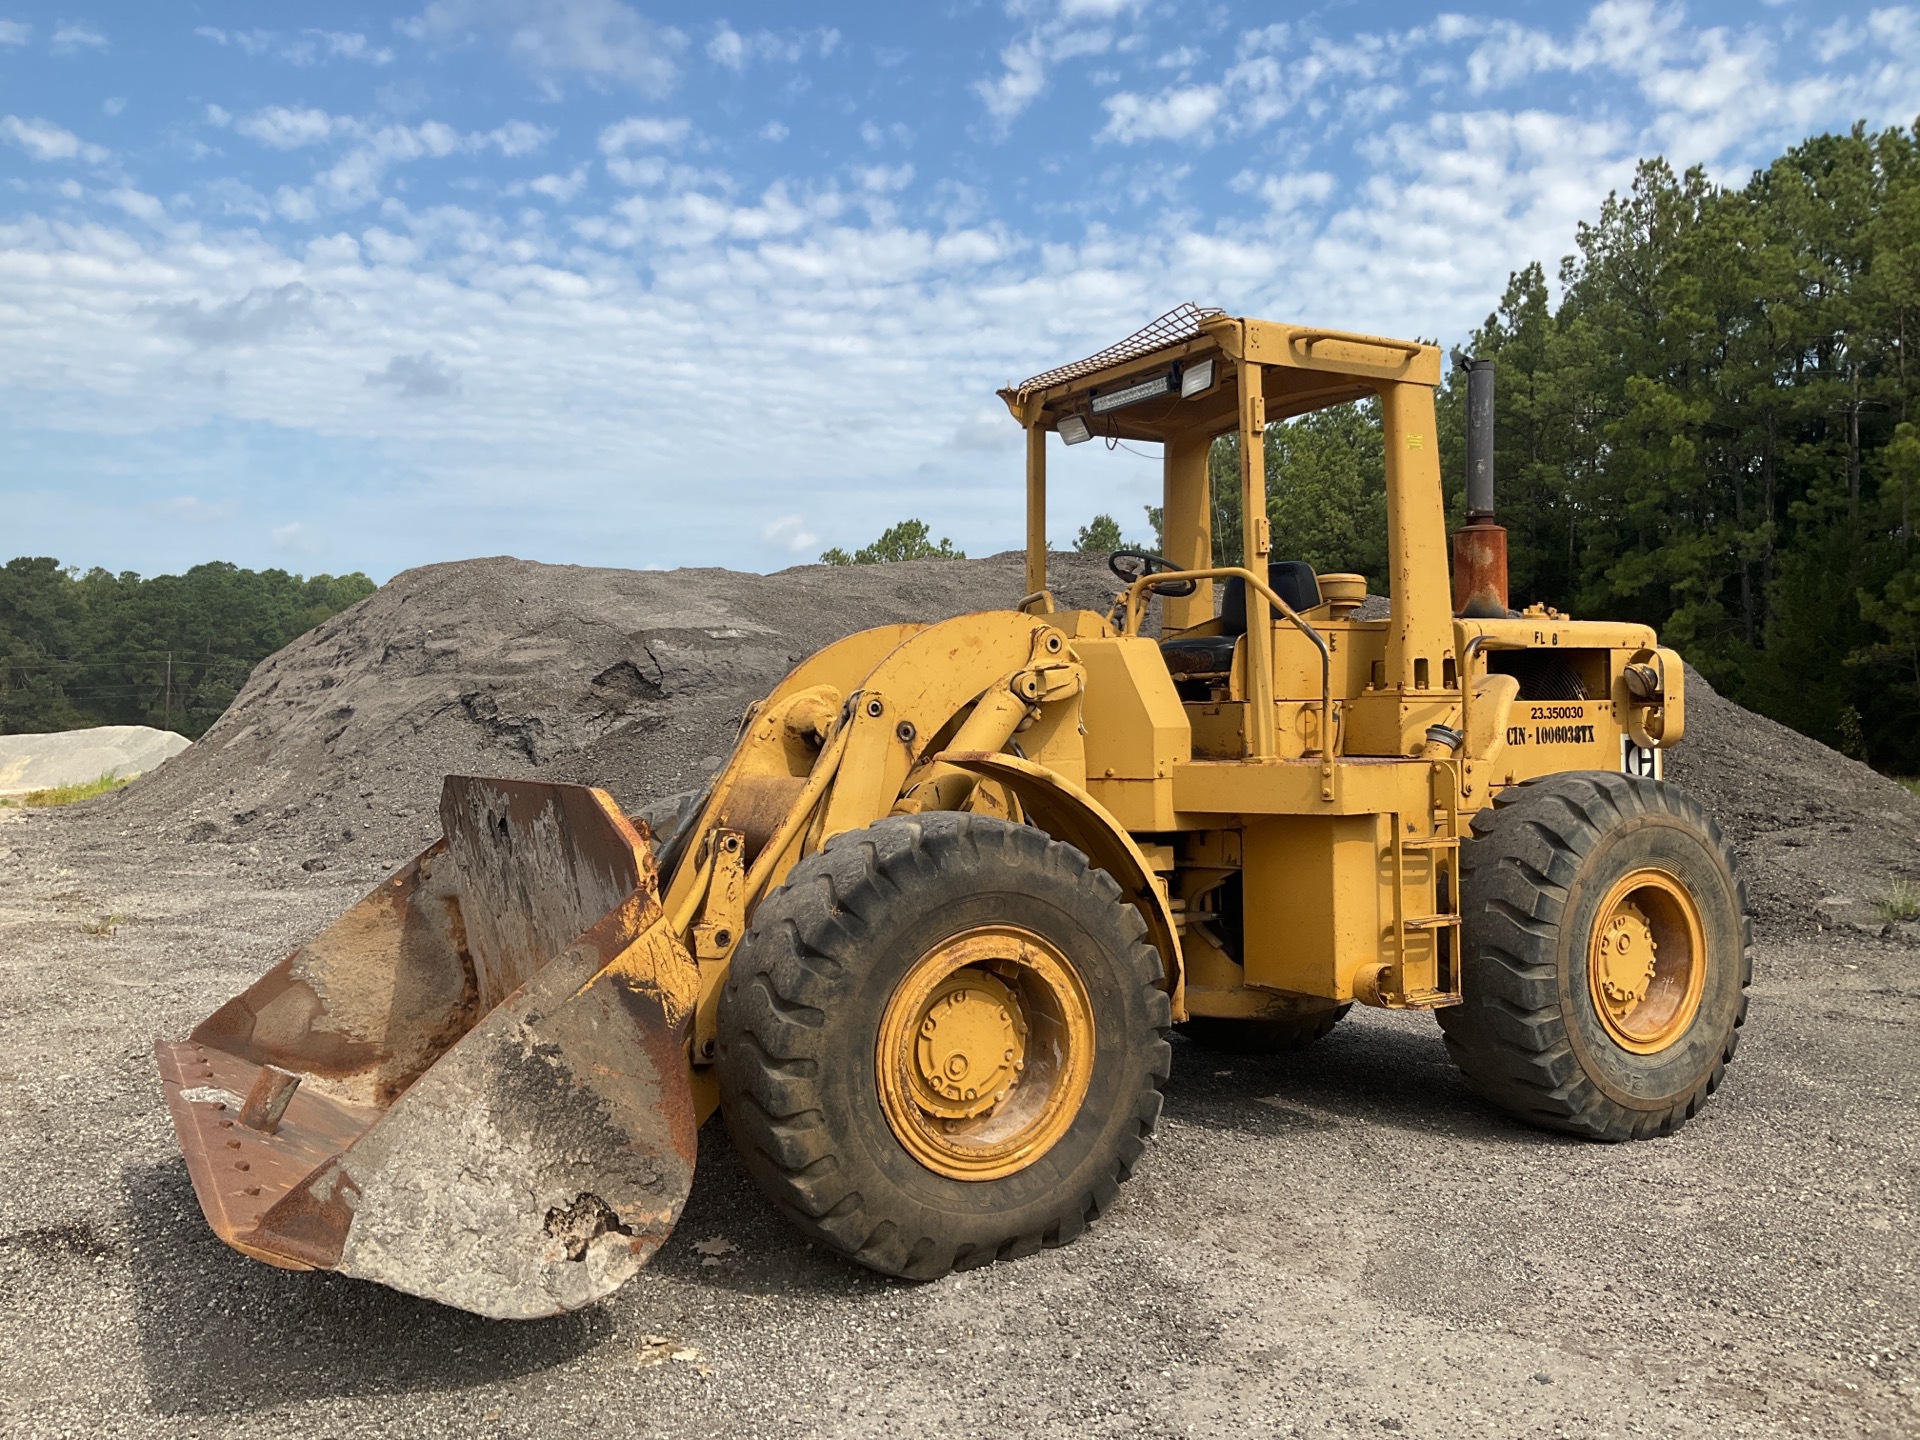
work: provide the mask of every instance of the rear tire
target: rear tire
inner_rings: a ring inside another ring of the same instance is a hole
[[[919,1280],[1068,1242],[1109,1207],[1156,1125],[1171,1057],[1161,959],[1115,881],[1075,850],[1032,828],[966,813],[893,818],[834,838],[762,901],[732,964],[718,1007],[716,1068],[724,1117],[745,1165],[761,1188],[804,1233],[873,1269]],[[1052,978],[1053,991],[1002,954],[1008,934],[1032,937],[1013,948]],[[1056,990],[1087,1041],[1076,1054],[1068,1026],[1045,1018]],[[1002,1026],[1009,1056],[1026,1044],[1020,1074],[1001,1062]],[[950,1093],[953,1107],[984,1107],[981,1114],[941,1120]],[[945,1027],[991,1044],[952,1045]],[[978,1099],[968,1085],[988,1074]],[[939,970],[951,954],[964,969]],[[948,1063],[957,1085],[943,1092]]]
[[[1542,778],[1506,790],[1472,821],[1473,838],[1462,847],[1463,1004],[1436,1011],[1451,1055],[1476,1092],[1529,1123],[1598,1139],[1623,1141],[1677,1131],[1715,1090],[1733,1058],[1746,1012],[1751,928],[1733,854],[1713,821],[1689,794],[1662,782],[1606,772],[1576,772]]]

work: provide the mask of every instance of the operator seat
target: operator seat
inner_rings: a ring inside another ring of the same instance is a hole
[[[1182,636],[1162,641],[1160,648],[1169,671],[1176,681],[1228,675],[1231,671],[1234,651],[1239,638],[1247,632],[1246,583],[1236,577],[1225,581],[1219,618],[1223,633],[1214,635]],[[1296,612],[1303,612],[1322,604],[1317,577],[1311,564],[1296,560],[1270,561],[1268,569],[1268,586]]]

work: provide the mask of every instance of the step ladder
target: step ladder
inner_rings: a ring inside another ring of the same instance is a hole
[[[1392,828],[1393,954],[1382,992],[1396,1007],[1432,1009],[1461,1002],[1460,877],[1461,818],[1457,779],[1450,764],[1434,767],[1440,795],[1426,817],[1431,834],[1407,837],[1407,816],[1395,811],[1388,816]],[[1433,888],[1442,908],[1434,914],[1407,915],[1407,852],[1421,852],[1431,857]],[[1431,934],[1431,966],[1420,956],[1409,974],[1409,937]]]

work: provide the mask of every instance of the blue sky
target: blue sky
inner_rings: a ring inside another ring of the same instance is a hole
[[[384,9],[290,3],[26,5],[0,0],[0,557],[24,553],[153,574],[210,559],[387,576],[412,564],[494,552],[592,564],[783,567],[916,514],[975,554],[1020,543],[1019,436],[992,389],[1109,343],[1183,299],[1329,326],[1457,340],[1488,311],[1513,267],[1566,254],[1577,222],[1655,152],[1733,181],[1803,135],[1852,123],[1911,124],[1920,109],[1920,7],[1817,4],[1490,4],[1447,13],[1402,4],[1224,5],[1178,0],[1034,0],[918,6],[671,6],[612,0],[443,0]],[[1153,458],[1087,446],[1057,461],[1052,532],[1061,541],[1098,509],[1134,530],[1159,481]]]

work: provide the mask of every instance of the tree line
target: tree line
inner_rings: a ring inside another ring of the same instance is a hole
[[[1713,186],[1698,169],[1677,175],[1663,160],[1643,162],[1627,195],[1611,195],[1560,267],[1557,303],[1537,262],[1517,272],[1470,347],[1497,364],[1496,467],[1500,521],[1508,528],[1515,597],[1544,600],[1577,614],[1654,623],[1727,696],[1885,769],[1920,773],[1920,438],[1913,415],[1920,368],[1906,365],[1909,330],[1920,320],[1920,124],[1910,129],[1821,135],[1792,148],[1739,186]],[[1443,425],[1457,515],[1464,481],[1464,382],[1447,385]]]
[[[1651,159],[1583,225],[1551,288],[1541,262],[1521,267],[1466,349],[1496,363],[1497,519],[1508,528],[1514,604],[1542,601],[1580,617],[1649,622],[1731,699],[1894,773],[1920,774],[1920,393],[1920,367],[1906,364],[1910,330],[1920,323],[1920,124],[1908,129],[1818,135],[1733,186]],[[1384,459],[1376,405],[1368,401],[1272,425],[1266,437],[1268,509],[1277,553],[1386,583]],[[1442,455],[1452,524],[1464,511],[1464,374],[1451,371],[1439,397]],[[1237,437],[1225,436],[1212,449],[1215,555],[1240,553]],[[1081,548],[1115,548],[1121,526],[1108,514],[1080,529]],[[1160,513],[1150,506],[1146,517],[1159,549]]]
[[[83,572],[46,557],[21,557],[0,566],[0,733],[31,733],[109,724],[153,724],[197,739],[228,706],[257,663],[335,613],[373,593],[375,586],[365,574],[302,576],[275,569],[255,572],[224,563],[199,564],[181,575],[142,576],[96,568]]]
[[[1818,136],[1792,148],[1738,186],[1713,186],[1698,168],[1678,175],[1662,160],[1643,161],[1627,194],[1611,194],[1560,265],[1556,300],[1539,262],[1520,268],[1467,349],[1496,363],[1496,518],[1508,529],[1513,603],[1543,601],[1578,617],[1649,622],[1727,697],[1893,773],[1920,774],[1920,415],[1920,367],[1906,365],[1909,332],[1920,322],[1920,124],[1911,129]],[[1377,590],[1386,582],[1384,456],[1376,404],[1367,401],[1273,425],[1266,436],[1269,514],[1277,553],[1328,569],[1363,571]],[[1464,520],[1465,373],[1453,370],[1439,395],[1440,438],[1451,524]],[[1237,437],[1223,437],[1212,449],[1215,554],[1240,553]],[[1160,512],[1147,514],[1158,543]]]

